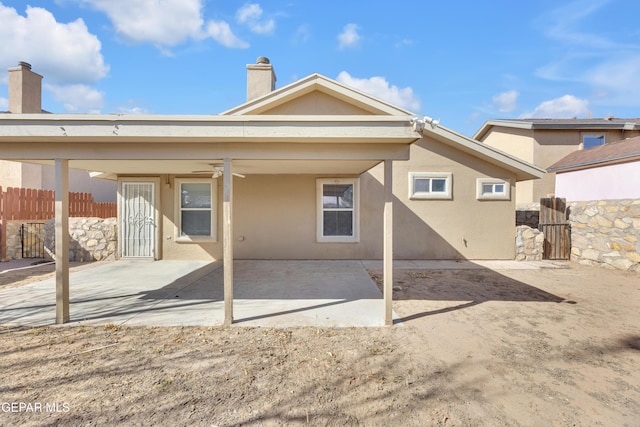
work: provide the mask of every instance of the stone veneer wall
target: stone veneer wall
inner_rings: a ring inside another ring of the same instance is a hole
[[[640,200],[606,200],[602,201],[576,202],[568,203],[569,215],[569,220],[571,224],[571,259],[582,264],[594,265],[623,270],[640,272]]]
[[[91,217],[89,218],[69,218],[69,233],[70,237],[69,252],[69,260],[82,262],[93,261],[112,260],[116,258],[117,244],[117,218],[111,218],[103,219],[101,218]],[[53,254],[55,250],[55,228],[54,219],[45,223],[45,251]]]
[[[543,250],[544,236],[542,232],[535,228],[532,228],[526,225],[520,225],[516,227],[516,261],[538,261],[542,260]]]

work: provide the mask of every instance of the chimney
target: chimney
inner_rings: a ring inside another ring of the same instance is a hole
[[[42,97],[41,93],[42,81],[42,76],[31,71],[31,64],[24,62],[19,62],[18,66],[13,68],[9,68],[8,106],[10,113],[22,114],[33,113],[42,113]]]
[[[275,88],[276,77],[269,59],[265,57],[258,57],[256,63],[257,64],[247,64],[247,102],[272,92]]]

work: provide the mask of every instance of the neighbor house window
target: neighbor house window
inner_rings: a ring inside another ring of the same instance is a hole
[[[479,178],[477,181],[477,200],[510,200],[510,182],[506,180],[489,178]]]
[[[317,179],[317,203],[318,207],[317,238],[318,242],[357,242],[359,238],[359,214],[358,210],[359,200],[358,179]]]
[[[215,208],[216,196],[216,189],[215,182],[211,180],[181,179],[176,179],[176,202],[177,206],[176,225],[176,237],[178,241],[216,240],[217,236],[216,229],[216,212]]]
[[[452,199],[452,174],[444,172],[409,172],[409,199],[438,199],[447,200]]]
[[[587,149],[606,144],[605,143],[605,135],[584,135],[583,138],[583,149]]]

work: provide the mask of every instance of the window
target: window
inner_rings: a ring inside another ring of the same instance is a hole
[[[359,238],[359,229],[358,206],[359,202],[358,185],[358,179],[319,179],[317,182],[318,211],[317,232],[317,240],[320,242],[357,242]]]
[[[434,173],[424,172],[409,172],[409,199],[435,199],[448,200],[452,199],[452,174],[443,172]]]
[[[606,144],[605,143],[605,135],[584,135],[583,138],[583,149],[587,149]]]
[[[211,180],[183,179],[176,179],[176,201],[177,205],[176,226],[176,241],[190,241],[217,240],[216,225],[216,212],[215,208],[216,196],[216,187]]]
[[[488,178],[479,178],[477,181],[477,200],[510,200],[510,182],[507,180]]]

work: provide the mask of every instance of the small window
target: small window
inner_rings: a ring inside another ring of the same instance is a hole
[[[216,225],[216,213],[215,209],[216,195],[216,188],[211,180],[176,179],[176,202],[177,206],[176,225],[176,237],[177,241],[217,240]]]
[[[606,144],[605,143],[605,135],[584,135],[583,138],[583,149],[586,149],[595,147]]]
[[[507,180],[488,178],[479,178],[477,181],[477,200],[510,200],[510,184]]]
[[[358,242],[359,225],[358,214],[358,179],[320,179],[317,181],[318,209],[317,238],[319,242]]]
[[[452,198],[452,173],[411,172],[409,175],[409,199],[435,199],[448,200]]]

